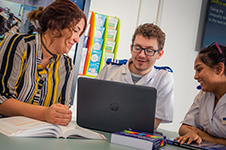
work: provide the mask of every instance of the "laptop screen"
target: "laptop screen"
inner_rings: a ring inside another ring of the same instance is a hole
[[[156,89],[151,87],[141,86],[123,83],[116,82],[83,77],[78,78],[77,99],[77,122],[80,126],[112,133],[115,132],[130,128],[134,130],[148,132],[153,134],[154,128],[154,124],[156,101]]]

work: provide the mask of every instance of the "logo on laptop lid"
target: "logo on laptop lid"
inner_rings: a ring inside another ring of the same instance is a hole
[[[114,102],[110,104],[110,109],[113,111],[118,111],[119,107],[120,106],[116,103]]]

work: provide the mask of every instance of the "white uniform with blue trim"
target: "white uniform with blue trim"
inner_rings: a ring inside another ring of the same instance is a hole
[[[136,84],[136,85],[140,85],[153,87],[157,89],[157,93],[156,112],[155,117],[162,120],[163,123],[168,123],[173,121],[173,115],[174,95],[174,80],[172,72],[170,72],[160,67],[159,68],[155,67],[147,74],[142,77]],[[105,65],[96,78],[99,79],[114,81],[125,83],[134,84],[132,78],[131,73],[128,66],[129,66],[130,61],[127,61],[129,62],[123,64],[117,65],[118,64],[116,61],[115,65]]]
[[[208,92],[200,91],[200,92],[196,97],[191,107],[186,115],[184,119],[181,123],[182,123],[196,127],[203,128],[203,132],[204,131],[211,135],[216,137],[225,138],[226,140],[226,94],[224,94],[218,102],[214,110],[213,111],[215,101],[215,97],[214,93],[210,92]]]

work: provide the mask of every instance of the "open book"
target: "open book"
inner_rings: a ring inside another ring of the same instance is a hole
[[[1,118],[0,121],[0,133],[1,133],[7,136],[22,137],[46,137],[67,138],[76,138],[97,139],[106,139],[103,135],[87,129],[83,128],[79,126],[75,123],[71,123],[67,126],[62,126],[53,124],[46,122],[33,119],[21,116],[14,116],[16,117]]]

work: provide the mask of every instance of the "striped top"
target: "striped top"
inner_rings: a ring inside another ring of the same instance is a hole
[[[14,98],[20,101],[36,105],[49,106],[53,104],[58,103],[69,105],[71,98],[70,96],[73,77],[73,73],[72,64],[71,58],[65,55],[54,55],[51,59],[50,63],[46,67],[45,69],[41,69],[42,53],[41,47],[40,34],[32,35],[26,35],[12,34],[3,41],[0,46],[0,104],[6,100],[10,98]]]

